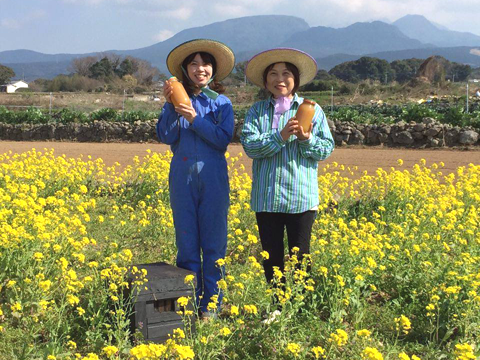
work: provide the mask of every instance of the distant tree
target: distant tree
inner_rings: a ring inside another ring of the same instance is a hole
[[[107,57],[104,57],[99,61],[90,66],[89,70],[91,74],[91,78],[92,77],[96,79],[105,79],[110,77],[115,74],[114,73],[115,68],[112,63]]]
[[[411,58],[413,59],[397,60],[393,61],[390,65],[395,74],[395,80],[400,83],[404,83],[409,81],[415,77],[420,65],[426,60],[422,59]]]
[[[394,73],[391,68],[389,63],[386,61],[381,59],[368,57],[363,57],[355,61],[351,61],[340,64],[336,66],[329,71],[329,74],[337,77],[345,81],[352,82],[358,82],[362,80],[376,80],[382,82],[386,81],[390,82],[394,80]]]
[[[117,69],[115,69],[115,73],[120,77],[122,78],[127,75],[131,75],[135,73],[138,69],[138,65],[134,58],[130,58],[132,57],[127,57],[122,61]]]
[[[449,64],[448,65],[446,71],[446,77],[454,81],[464,81],[469,77],[473,70],[470,65],[461,64],[453,62]]]
[[[244,61],[242,62],[236,63],[232,72],[229,77],[230,78],[235,82],[240,83],[244,83],[245,79],[245,70],[247,62],[248,61]]]
[[[137,86],[137,79],[132,76],[133,75],[127,74],[122,79],[127,90],[131,91],[132,90]]]
[[[141,59],[135,58],[131,58],[134,63],[136,70],[133,75],[137,80],[140,85],[144,85],[149,86],[153,84],[153,82],[158,81],[160,73],[159,69],[153,66],[147,61]]]
[[[46,91],[48,84],[52,81],[47,79],[41,78],[39,78],[29,83],[29,87],[32,91],[37,92],[41,92]]]
[[[90,57],[78,58],[74,59],[71,64],[70,67],[70,71],[81,76],[90,77],[91,77],[90,68],[93,64],[94,64],[99,60],[97,57],[93,56],[88,56]]]
[[[99,88],[103,87],[101,81],[86,77],[75,74],[73,75],[58,75],[53,79],[49,81],[44,85],[47,91],[56,92],[66,92],[89,91],[93,91]]]
[[[6,66],[0,64],[0,85],[5,84],[9,82],[11,78],[15,76],[15,72],[10,68]]]
[[[105,85],[115,81],[113,88],[117,88],[123,84],[127,84],[123,80],[125,76],[129,75],[134,77],[138,85],[150,86],[156,81],[161,80],[165,80],[166,76],[159,71],[156,67],[152,67],[150,63],[144,60],[128,56],[124,58],[116,54],[106,53],[96,57],[92,56],[72,60],[71,69],[73,73],[81,76],[103,81]]]
[[[333,80],[334,78],[334,76],[330,75],[327,70],[319,69],[314,79],[315,80]]]

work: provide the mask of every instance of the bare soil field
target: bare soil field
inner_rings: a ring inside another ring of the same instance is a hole
[[[410,168],[422,159],[426,160],[428,165],[442,161],[445,165],[443,172],[448,173],[453,172],[460,166],[467,166],[471,163],[480,166],[480,149],[464,150],[424,150],[381,148],[347,147],[349,148],[336,148],[332,155],[326,160],[320,163],[319,169],[328,164],[334,162],[350,167],[358,166],[359,173],[366,170],[369,174],[373,174],[378,167],[387,170],[391,167],[398,167],[397,160],[401,158],[404,162],[403,168]],[[54,153],[59,156],[64,154],[68,157],[78,158],[82,155],[85,160],[89,155],[93,159],[102,158],[106,165],[110,166],[117,162],[123,167],[133,164],[133,159],[136,155],[143,159],[149,149],[156,152],[166,152],[170,146],[157,143],[89,143],[67,142],[22,142],[0,141],[0,155],[10,151],[14,153],[23,153],[34,148],[38,151],[44,151],[44,149],[54,149]],[[240,144],[231,144],[228,149],[231,156],[236,156],[240,153],[244,153],[238,162],[243,164],[250,175],[252,160],[247,157]]]

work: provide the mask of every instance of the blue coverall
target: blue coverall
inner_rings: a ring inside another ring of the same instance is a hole
[[[197,286],[196,291],[197,301],[202,294],[198,305],[204,313],[212,295],[219,295],[218,304],[220,304],[222,296],[218,288],[217,281],[221,279],[223,269],[217,268],[216,261],[225,257],[227,244],[227,219],[229,203],[229,183],[225,151],[233,136],[234,120],[232,104],[227,97],[220,95],[214,100],[202,92],[197,96],[191,96],[190,99],[197,114],[192,124],[175,112],[174,107],[171,103],[166,102],[157,124],[157,134],[161,142],[171,145],[173,156],[170,167],[169,180],[170,198],[176,234],[177,258],[177,266],[195,272],[197,276]],[[201,259],[202,252],[203,264]]]

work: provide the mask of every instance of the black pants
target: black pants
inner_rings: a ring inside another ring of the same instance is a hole
[[[296,247],[300,248],[297,256],[300,263],[304,254],[310,254],[310,243],[312,228],[316,215],[316,211],[307,211],[305,212],[296,214],[261,212],[257,212],[256,215],[260,238],[263,250],[269,252],[269,260],[264,260],[263,264],[266,278],[269,284],[273,278],[273,267],[277,266],[283,273],[285,252],[284,245],[284,231],[286,226],[288,241],[289,252],[292,256],[291,248]]]

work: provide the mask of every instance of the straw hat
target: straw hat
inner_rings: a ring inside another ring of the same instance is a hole
[[[166,61],[168,69],[172,75],[180,79],[182,78],[182,71],[181,66],[186,57],[194,53],[201,52],[205,52],[211,54],[215,59],[217,67],[215,77],[216,81],[221,81],[229,75],[233,68],[235,63],[235,57],[233,52],[229,47],[222,43],[214,40],[204,39],[195,39],[181,44],[174,48],[169,54]]]
[[[299,87],[313,80],[317,72],[317,64],[314,58],[302,51],[291,48],[276,48],[262,52],[252,57],[249,61],[246,68],[246,75],[249,80],[256,85],[262,88],[265,87],[263,76],[265,70],[270,64],[281,62],[289,62],[296,66],[300,74],[300,82]]]

